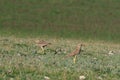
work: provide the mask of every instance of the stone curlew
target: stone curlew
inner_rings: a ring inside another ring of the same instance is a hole
[[[39,41],[41,40],[36,40],[38,41],[35,41],[37,46],[39,46],[42,50],[44,54],[44,47],[47,47],[45,46],[52,44],[43,40]]]
[[[64,57],[66,58],[74,56],[73,60],[74,64],[76,62],[76,58],[77,56],[76,55],[80,53],[82,50],[82,46],[84,46],[84,44],[78,44],[75,50],[66,56]]]

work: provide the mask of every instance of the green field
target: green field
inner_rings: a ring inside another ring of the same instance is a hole
[[[9,36],[9,35],[13,35],[23,37],[28,37],[47,36],[56,37],[71,38],[90,39],[112,41],[119,42],[120,40],[120,23],[119,25],[120,17],[120,0],[58,0],[14,0],[0,0],[0,35]]]
[[[44,78],[49,76],[50,80],[82,80],[78,78],[81,76],[85,76],[85,80],[120,80],[120,0],[0,0],[0,80],[49,80]],[[82,48],[83,50],[77,57],[76,63],[73,63],[73,57],[71,57],[64,59],[65,56],[71,52],[76,48],[77,44],[81,43],[86,45]],[[37,46],[35,42],[37,40],[44,40],[53,43],[45,48],[45,54],[43,54],[42,50]],[[114,55],[108,55],[109,51],[113,51]],[[61,50],[55,54],[58,49]]]
[[[36,47],[35,41],[39,39],[40,38],[24,38],[4,37],[0,37],[0,80],[48,80],[43,78],[46,76],[50,78],[50,80],[80,80],[79,77],[80,76],[84,76],[87,78],[84,80],[119,80],[120,78],[120,61],[119,63],[120,55],[120,45],[106,42],[96,42],[92,41],[86,42],[78,40],[59,39],[55,39],[41,38],[47,41],[53,43],[44,49],[46,54],[44,54],[42,53],[40,48],[37,46]],[[64,59],[65,56],[75,49],[75,48],[78,43],[82,43],[85,44],[85,48],[84,46],[83,49],[84,51],[79,54],[81,55],[77,55],[77,58],[76,63],[73,63],[73,57],[71,57]],[[115,54],[111,55],[107,54],[110,50],[114,51]],[[56,54],[55,55],[55,50],[60,48],[62,50]]]

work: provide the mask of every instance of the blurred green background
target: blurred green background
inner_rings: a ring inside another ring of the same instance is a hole
[[[9,36],[28,37],[48,36],[51,37],[74,38],[86,39],[104,40],[108,41],[119,42],[120,40],[120,0],[0,0],[0,35],[3,36]]]

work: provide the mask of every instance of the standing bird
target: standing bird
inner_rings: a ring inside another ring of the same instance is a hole
[[[42,50],[44,54],[44,47],[47,47],[45,46],[52,44],[50,43],[49,43],[43,40],[39,41],[41,40],[36,40],[38,41],[35,41],[37,46],[39,46]]]
[[[82,46],[84,46],[84,44],[78,44],[75,50],[69,54],[64,58],[66,58],[74,56],[73,61],[75,64],[77,55],[78,54],[82,51]]]

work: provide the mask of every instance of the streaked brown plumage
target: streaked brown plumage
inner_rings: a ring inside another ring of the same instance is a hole
[[[75,50],[66,56],[67,57],[65,58],[74,56],[78,54],[83,50],[80,48],[83,48],[81,47],[85,45],[81,44],[78,44]]]
[[[43,40],[39,41],[41,40],[37,40],[36,43],[39,47],[44,47],[50,44],[52,43],[49,43]]]
[[[49,43],[43,40],[39,41],[41,40],[36,40],[38,41],[35,41],[37,46],[39,46],[42,50],[44,54],[44,47],[45,47],[50,44],[52,43]]]
[[[82,50],[82,46],[85,46],[82,44],[78,44],[76,48],[72,53],[68,54],[65,58],[66,58],[74,56],[73,61],[75,64],[76,62],[76,60],[77,56],[75,55],[79,54]]]

